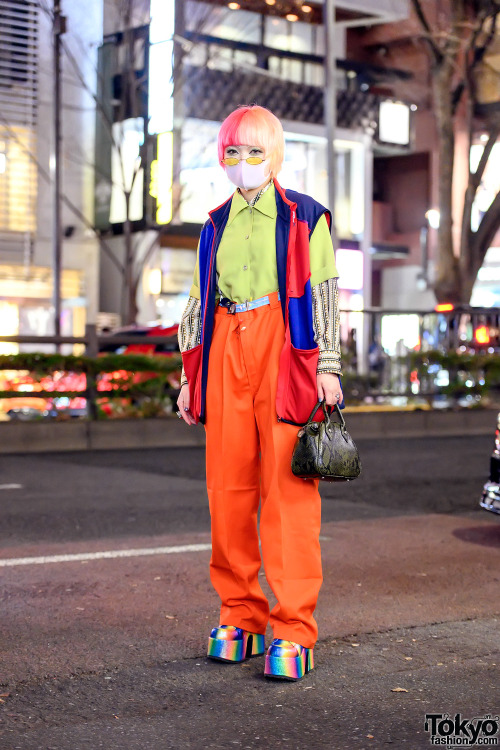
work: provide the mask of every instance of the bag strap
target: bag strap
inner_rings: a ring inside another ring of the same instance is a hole
[[[335,410],[340,420],[341,428],[343,433],[346,429],[346,426],[344,417],[338,403],[336,403],[334,407]]]
[[[345,420],[337,402],[333,407],[327,407],[325,400],[322,400],[318,400],[315,405],[306,424],[312,423],[314,417],[318,409],[322,407],[324,415],[325,422],[329,425],[331,420],[331,416],[334,410],[339,417],[342,433],[346,430]],[[328,413],[327,409],[331,409]]]
[[[306,424],[310,424],[312,422],[315,415],[318,409],[323,405],[323,409],[325,413],[326,407],[323,401],[322,400],[318,400],[315,405],[312,412],[311,412],[310,416],[307,421]]]

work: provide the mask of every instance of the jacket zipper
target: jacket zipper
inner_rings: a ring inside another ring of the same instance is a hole
[[[283,422],[297,426],[302,426],[301,424],[289,421],[277,415],[278,422]],[[296,222],[296,210],[291,207],[291,223],[293,227]],[[286,316],[285,324],[289,326],[288,315],[288,306],[287,302],[289,302],[285,296]],[[285,290],[288,291],[288,289]]]

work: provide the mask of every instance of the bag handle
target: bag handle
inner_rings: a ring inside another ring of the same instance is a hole
[[[327,426],[327,431],[329,431],[331,419],[331,416],[334,410],[340,418],[340,425],[342,434],[345,438],[344,432],[346,431],[346,426],[344,418],[342,413],[337,402],[333,407],[329,406],[327,407],[326,403],[324,399],[317,401],[306,424],[311,424],[316,413],[320,406],[322,407],[324,415],[324,420]],[[331,410],[327,412],[327,408]]]

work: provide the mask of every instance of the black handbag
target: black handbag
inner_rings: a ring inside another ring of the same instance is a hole
[[[333,407],[340,418],[340,422],[333,421],[324,400],[317,402],[306,424],[299,430],[293,453],[291,467],[294,475],[304,478],[316,478],[328,481],[349,481],[359,476],[361,469],[359,454],[356,445],[347,431],[344,418],[337,404]],[[324,420],[320,422],[313,422],[313,418],[321,405],[324,413]]]

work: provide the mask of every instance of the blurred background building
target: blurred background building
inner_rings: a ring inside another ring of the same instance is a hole
[[[166,326],[179,320],[191,282],[197,237],[209,209],[224,201],[233,191],[217,161],[216,139],[220,123],[238,104],[254,102],[270,108],[282,120],[286,135],[286,158],[279,180],[283,186],[307,192],[327,204],[326,142],[323,111],[324,71],[324,36],[320,4],[304,5],[293,14],[294,3],[245,3],[245,8],[223,2],[153,2],[148,32],[136,31],[149,46],[147,107],[138,125],[152,161],[147,160],[142,219],[146,226],[163,225],[159,250],[146,271],[144,292],[153,289],[157,293],[142,301],[142,315],[161,318]],[[388,90],[393,79],[410,77],[407,72],[346,60],[347,30],[362,25],[400,20],[408,15],[407,2],[338,2],[336,37],[337,54],[338,128],[336,135],[336,222],[340,243],[337,259],[340,269],[343,307],[357,309],[372,303],[365,297],[370,288],[373,154],[377,152],[394,155],[406,153],[410,147],[410,103],[397,102],[370,89],[384,81]],[[100,205],[104,220],[117,224],[112,195],[108,206]],[[101,54],[116,54],[116,36],[108,37]],[[396,117],[402,126],[392,127]],[[167,79],[174,78],[170,91]],[[144,125],[149,114],[149,128]]]
[[[67,19],[62,54],[63,78],[63,331],[79,334],[87,321],[110,327],[128,322],[174,324],[179,321],[191,284],[198,234],[209,210],[228,198],[233,189],[217,162],[216,137],[221,120],[239,104],[257,103],[270,108],[283,122],[286,135],[286,156],[279,182],[328,204],[324,111],[325,65],[324,2],[288,0],[94,0],[85,4],[63,0],[62,10]],[[393,316],[384,338],[412,345],[419,336],[418,323],[402,314],[411,310],[432,310],[436,300],[430,287],[439,219],[437,186],[438,160],[428,61],[408,0],[337,0],[335,33],[337,128],[335,134],[335,204],[344,339],[366,337],[359,310],[375,308],[401,311],[402,317]],[[0,334],[51,331],[51,262],[52,202],[49,183],[52,151],[52,19],[50,1],[3,0],[0,17]],[[474,288],[472,305],[500,305],[500,243],[493,243]],[[495,145],[473,209],[478,220],[500,187],[500,156]],[[453,187],[459,197],[466,188],[465,169]],[[478,129],[474,154],[478,160],[485,144]]]
[[[139,291],[141,321],[160,319],[166,326],[179,321],[192,279],[197,238],[209,209],[222,203],[233,191],[217,161],[216,139],[221,120],[241,103],[258,103],[271,109],[283,122],[286,138],[286,157],[279,179],[284,186],[308,193],[326,205],[328,201],[326,139],[324,119],[325,51],[322,3],[250,2],[241,3],[151,0],[150,8],[144,7],[144,26],[136,27],[136,77],[150,82],[126,113],[127,127],[117,128],[119,103],[112,114],[118,131],[130,147],[128,170],[130,174],[142,148],[144,173],[135,180],[134,210],[130,217],[148,249],[150,229],[161,227],[157,250],[148,257]],[[408,81],[413,74],[400,68],[371,63],[349,54],[349,38],[356,29],[404,21],[410,12],[407,1],[336,2],[336,71],[337,101],[335,218],[339,240],[337,259],[340,275],[341,307],[354,313],[343,318],[345,330],[360,327],[359,309],[383,302],[374,260],[409,256],[408,236],[387,238],[380,232],[374,245],[372,226],[374,159],[382,158],[387,166],[393,158],[411,155],[415,142],[413,118],[417,109],[410,98],[393,97],[393,83]],[[105,41],[100,54],[104,101],[123,99],[124,83],[118,60],[125,60],[125,36],[105,22]],[[97,219],[103,231],[110,227],[119,236],[126,218],[122,187],[114,176],[112,193],[107,192],[105,176],[96,186]],[[109,257],[101,256],[101,298],[113,309],[118,309],[120,286]],[[114,164],[117,175],[121,168],[118,157],[113,163],[107,125],[100,118],[97,131],[98,163]],[[423,306],[431,304],[432,295],[415,290]],[[378,170],[390,180],[388,166]]]
[[[50,335],[53,331],[53,303],[52,252],[53,214],[51,175],[53,165],[52,110],[53,88],[52,17],[46,3],[21,0],[4,0],[0,5],[0,335]],[[61,285],[62,309],[62,331],[67,335],[83,335],[86,321],[96,319],[98,304],[99,244],[93,233],[89,233],[80,215],[91,217],[93,213],[93,193],[95,106],[88,89],[95,90],[95,70],[98,46],[102,43],[102,4],[68,2],[65,11],[68,18],[68,30],[64,37],[66,51],[62,58],[64,100],[62,108],[63,188],[66,202],[63,207],[64,258]],[[0,352],[17,351],[17,344],[2,343]],[[78,60],[77,68],[72,65],[70,56]]]

